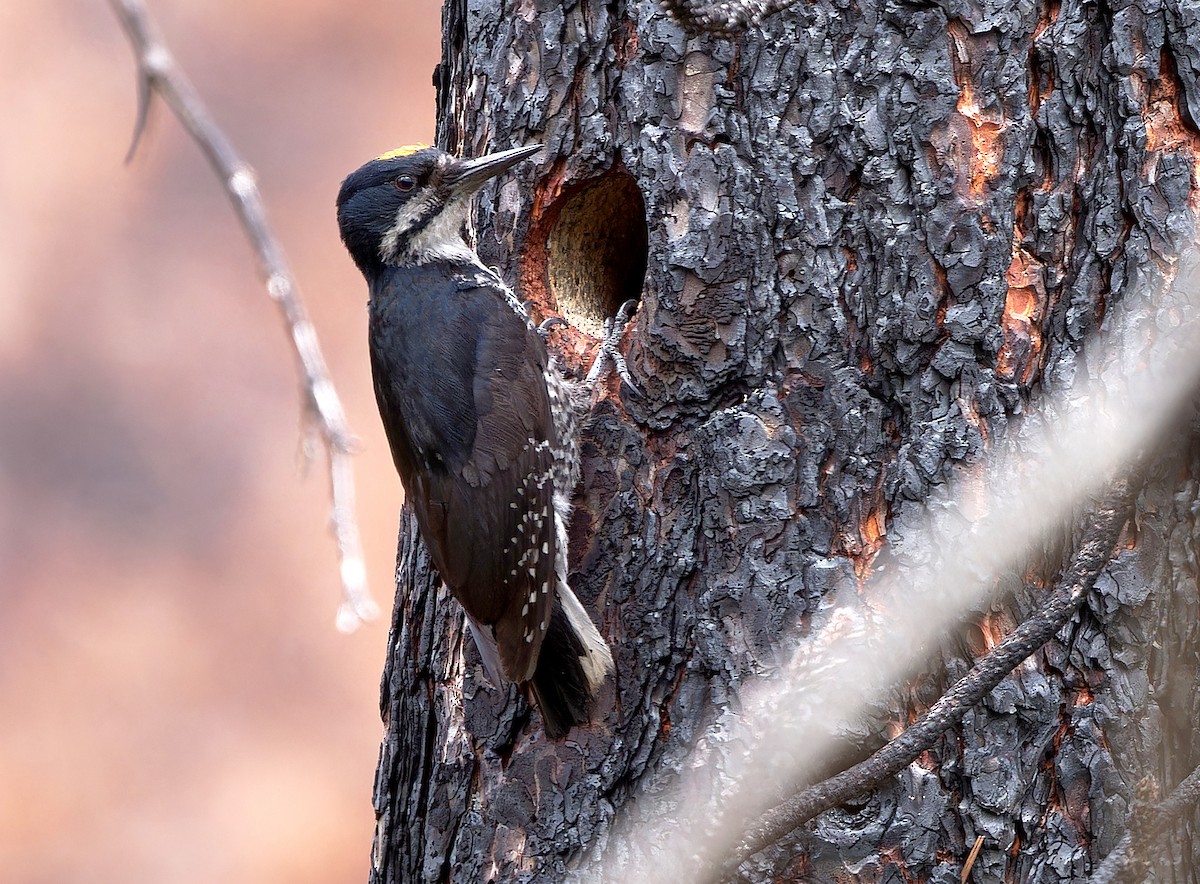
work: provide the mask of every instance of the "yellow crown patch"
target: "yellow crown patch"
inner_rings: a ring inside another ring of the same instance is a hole
[[[378,161],[395,159],[409,156],[423,150],[427,149],[429,145],[417,143],[413,144],[405,145],[382,154],[375,159]]]

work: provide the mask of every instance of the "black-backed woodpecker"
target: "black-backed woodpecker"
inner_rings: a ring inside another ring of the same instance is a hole
[[[440,577],[465,610],[467,622],[492,680],[529,683],[549,737],[558,738],[590,718],[591,700],[612,668],[611,651],[567,583],[567,526],[572,492],[579,475],[577,411],[581,406],[578,386],[565,380],[523,305],[465,241],[463,229],[470,198],[485,182],[541,149],[535,144],[464,161],[434,148],[404,147],[368,162],[344,180],[337,201],[340,236],[369,286],[369,348],[378,407],[405,492]],[[614,349],[619,328],[601,350],[624,368]]]

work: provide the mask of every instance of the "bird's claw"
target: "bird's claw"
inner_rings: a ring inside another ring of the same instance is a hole
[[[599,351],[585,380],[591,385],[598,381],[610,361],[613,365],[622,381],[638,396],[643,395],[633,380],[624,357],[620,350],[620,342],[626,327],[637,307],[638,301],[631,299],[623,303],[615,316],[605,320],[603,339]]]
[[[534,328],[545,343],[550,330],[555,327],[560,325],[564,326],[568,325],[567,321],[560,316],[550,316],[545,319]],[[532,318],[534,315],[535,301],[527,299],[521,303],[526,315],[532,325]]]
[[[541,322],[536,329],[541,338],[545,341],[551,329],[557,326],[568,326],[567,320],[560,316],[550,316]]]

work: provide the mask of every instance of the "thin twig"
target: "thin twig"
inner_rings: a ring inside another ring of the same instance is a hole
[[[1114,884],[1126,870],[1149,857],[1157,843],[1180,819],[1184,814],[1195,807],[1200,798],[1200,765],[1178,785],[1165,802],[1157,807],[1139,808],[1135,803],[1130,829],[1092,875],[1088,884]]]
[[[964,864],[960,877],[960,884],[965,884],[970,874],[972,868],[984,843],[984,835],[977,836],[973,846]]]
[[[369,594],[355,510],[351,458],[357,443],[347,424],[343,408],[328,371],[314,329],[304,309],[280,244],[269,226],[254,174],[210,115],[198,93],[178,65],[151,21],[142,0],[109,0],[134,49],[138,70],[138,111],[127,161],[133,157],[145,129],[154,94],[160,95],[199,146],[222,181],[259,260],[269,296],[277,303],[287,324],[303,375],[306,411],[328,450],[332,501],[331,526],[338,547],[343,598],[337,617],[338,626],[347,632],[378,615],[378,607]]]
[[[808,788],[768,812],[750,826],[733,856],[724,864],[724,875],[730,875],[742,861],[777,841],[821,813],[871,789],[903,770],[925,750],[931,748],[945,731],[961,722],[967,712],[987,695],[1011,670],[1054,636],[1070,620],[1110,558],[1132,507],[1138,485],[1128,478],[1115,479],[1094,511],[1070,564],[1040,611],[1022,624],[979,661],[966,676],[957,682],[921,717],[865,761]]]

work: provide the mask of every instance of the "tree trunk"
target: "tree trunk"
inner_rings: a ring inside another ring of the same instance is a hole
[[[439,88],[439,145],[468,156],[535,141],[547,150],[484,192],[475,215],[479,250],[544,315],[562,313],[573,328],[550,339],[576,371],[594,354],[600,321],[629,296],[642,299],[625,341],[641,398],[610,383],[585,427],[584,469],[570,533],[572,585],[611,643],[618,671],[595,724],[553,744],[516,690],[492,687],[462,630],[462,612],[436,580],[409,514],[402,518],[395,613],[381,693],[386,733],[380,756],[372,882],[561,880],[586,866],[634,864],[615,833],[624,812],[675,782],[699,741],[736,721],[745,684],[773,671],[833,589],[868,575],[901,517],[964,463],[981,462],[1044,392],[1105,372],[1104,315],[1122,303],[1146,331],[1158,323],[1152,307],[1193,239],[1200,137],[1200,12],[1184,2],[912,3],[822,0],[788,9],[734,40],[687,36],[655,3],[446,0]],[[927,757],[854,806],[831,811],[741,867],[748,881],[957,881],[968,851],[983,836],[970,880],[1061,882],[1083,879],[1125,833],[1135,786],[1147,776],[1164,795],[1200,761],[1200,603],[1197,598],[1200,449],[1189,441],[1171,471],[1144,489],[1130,535],[1073,623],[1006,681]],[[1034,585],[976,615],[976,640],[948,644],[926,678],[897,689],[884,716],[902,724],[967,668],[995,632],[1010,629],[1039,597]],[[1187,829],[1159,853],[1153,881],[1197,881],[1200,854]],[[846,753],[870,752],[889,722],[882,720]],[[1039,566],[1051,576],[1064,560],[1062,549]]]

